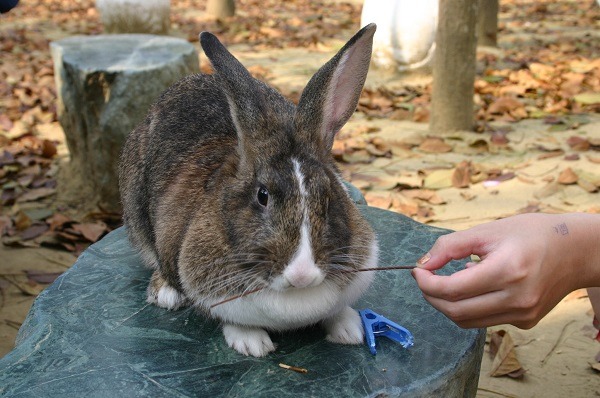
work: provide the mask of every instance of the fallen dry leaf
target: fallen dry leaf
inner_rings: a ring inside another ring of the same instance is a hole
[[[20,237],[24,240],[30,240],[39,237],[49,229],[49,227],[46,223],[36,222],[26,229],[20,233]]]
[[[508,145],[509,141],[508,137],[507,136],[508,131],[502,131],[496,130],[492,132],[490,139],[490,141],[494,144],[498,146],[504,146]]]
[[[416,122],[425,123],[429,122],[430,115],[430,111],[427,108],[420,106],[415,109],[413,117],[413,121]]]
[[[464,200],[469,201],[470,201],[476,198],[478,196],[474,194],[466,191],[462,191],[461,190],[460,195]]]
[[[528,205],[523,208],[517,210],[516,212],[517,214],[532,213],[536,213],[541,212],[540,203],[538,202],[529,202]]]
[[[456,169],[440,169],[429,172],[426,176],[423,181],[423,187],[430,189],[437,189],[448,188],[453,186],[453,176]]]
[[[50,227],[50,230],[54,231],[55,230],[63,227],[66,223],[73,222],[73,220],[66,216],[60,213],[56,213],[50,217],[46,220]]]
[[[600,93],[596,92],[595,93],[591,92],[587,93],[584,93],[576,95],[573,98],[575,101],[585,105],[598,104],[600,104]]]
[[[107,230],[107,225],[101,222],[96,223],[87,223],[73,224],[72,229],[80,233],[84,238],[93,243],[98,241],[98,240]]]
[[[359,163],[368,163],[372,161],[372,155],[366,150],[362,149],[360,150],[354,151],[350,153],[346,152],[343,154],[342,158],[344,162],[352,164]]]
[[[563,159],[571,162],[577,160],[581,159],[580,158],[579,154],[575,153],[573,153],[569,155],[566,155]]]
[[[490,353],[493,357],[492,363],[490,371],[490,376],[494,377],[505,376],[516,378],[522,377],[525,372],[516,356],[514,344],[509,333],[504,330],[500,330],[496,332],[492,332],[490,339]]]
[[[28,228],[32,225],[32,220],[24,211],[20,210],[21,211],[18,211],[14,218],[14,224],[17,230],[22,231]]]
[[[405,190],[399,193],[392,193],[392,209],[400,213],[411,217],[417,215],[419,211],[419,203],[415,200],[404,195]]]
[[[535,192],[534,193],[534,197],[537,199],[542,199],[551,196],[555,194],[563,189],[559,183],[555,181],[552,181],[540,189]]]
[[[472,171],[471,162],[463,161],[457,165],[452,175],[452,185],[456,188],[465,188],[469,186],[471,182],[471,177]]]
[[[595,184],[586,179],[578,178],[577,183],[577,185],[584,189],[585,190],[590,193],[594,193],[599,191],[599,187]]]
[[[513,111],[519,108],[523,108],[523,104],[515,98],[508,96],[504,96],[506,97],[501,97],[496,100],[490,105],[488,109],[488,113],[493,114],[502,114]]]
[[[43,188],[38,188],[30,190],[25,193],[17,198],[17,202],[24,202],[33,201],[50,196],[56,193],[56,188]]]
[[[581,151],[585,151],[589,150],[591,145],[589,141],[587,139],[577,136],[572,136],[568,138],[567,143],[573,150]]]
[[[577,183],[578,179],[578,177],[576,173],[569,167],[564,170],[560,173],[558,177],[557,182],[564,185],[568,185]]]
[[[13,223],[10,217],[9,217],[5,215],[1,215],[0,218],[0,237],[2,237],[7,230],[12,227]]]
[[[441,198],[436,191],[428,189],[408,189],[401,192],[404,196],[413,199],[419,199],[427,202],[434,205],[441,205],[447,202]]]
[[[560,149],[557,150],[549,151],[542,154],[537,157],[538,160],[542,160],[560,156],[564,154],[564,150]]]
[[[439,137],[427,137],[418,147],[418,149],[424,152],[429,153],[446,153],[452,151],[452,146],[446,143],[443,138]]]
[[[596,164],[600,164],[600,156],[596,156],[586,155],[586,158],[591,162]]]
[[[53,282],[56,278],[62,274],[62,272],[49,272],[33,270],[26,270],[26,272],[28,279],[37,283],[42,284],[49,284]]]
[[[392,205],[392,196],[389,192],[383,191],[370,191],[365,193],[365,199],[370,206],[376,207],[384,209],[389,209]]]

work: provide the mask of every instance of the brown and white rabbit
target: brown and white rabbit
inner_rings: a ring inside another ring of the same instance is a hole
[[[202,32],[200,42],[215,71],[213,75],[198,74],[186,77],[165,91],[151,108],[145,120],[129,135],[123,150],[120,167],[120,187],[128,236],[147,264],[155,269],[148,288],[148,301],[168,310],[191,304],[223,322],[224,336],[229,346],[246,355],[263,356],[276,349],[267,332],[295,329],[320,322],[326,327],[328,341],[356,345],[363,341],[363,331],[358,313],[349,307],[365,292],[372,280],[372,272],[349,273],[345,270],[376,267],[378,251],[375,235],[350,198],[330,153],[335,135],[354,112],[368,71],[375,24],[363,28],[327,63],[310,80],[296,106],[270,87],[252,77],[237,59],[211,33]],[[259,292],[210,308],[225,298],[263,287]]]

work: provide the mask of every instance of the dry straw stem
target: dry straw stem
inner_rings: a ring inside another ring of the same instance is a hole
[[[308,373],[308,370],[304,368],[297,367],[281,363],[279,363],[279,367],[289,370],[295,371],[296,372],[305,374]]]

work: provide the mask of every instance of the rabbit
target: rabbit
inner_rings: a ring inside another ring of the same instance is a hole
[[[319,323],[325,327],[327,341],[345,344],[361,344],[364,334],[359,314],[350,307],[368,288],[372,280],[372,272],[346,272],[378,265],[378,247],[376,235],[351,199],[331,154],[334,137],[354,112],[369,68],[375,24],[364,27],[328,62],[310,80],[296,106],[268,85],[255,79],[212,33],[202,32],[199,40],[214,69],[214,74],[198,74],[185,77],[166,90],[151,107],[147,116],[127,137],[120,159],[119,180],[125,225],[130,242],[153,272],[147,291],[147,301],[171,310],[190,305],[221,322],[226,344],[242,354],[261,358],[276,349],[268,332],[298,329]],[[223,299],[257,289],[262,290],[213,307]]]

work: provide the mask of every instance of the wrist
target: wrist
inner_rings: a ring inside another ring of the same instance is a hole
[[[551,248],[550,254],[560,266],[565,268],[565,283],[569,283],[571,291],[580,288],[600,286],[600,215],[580,213],[570,213],[550,215],[549,232],[551,236],[549,243]]]

